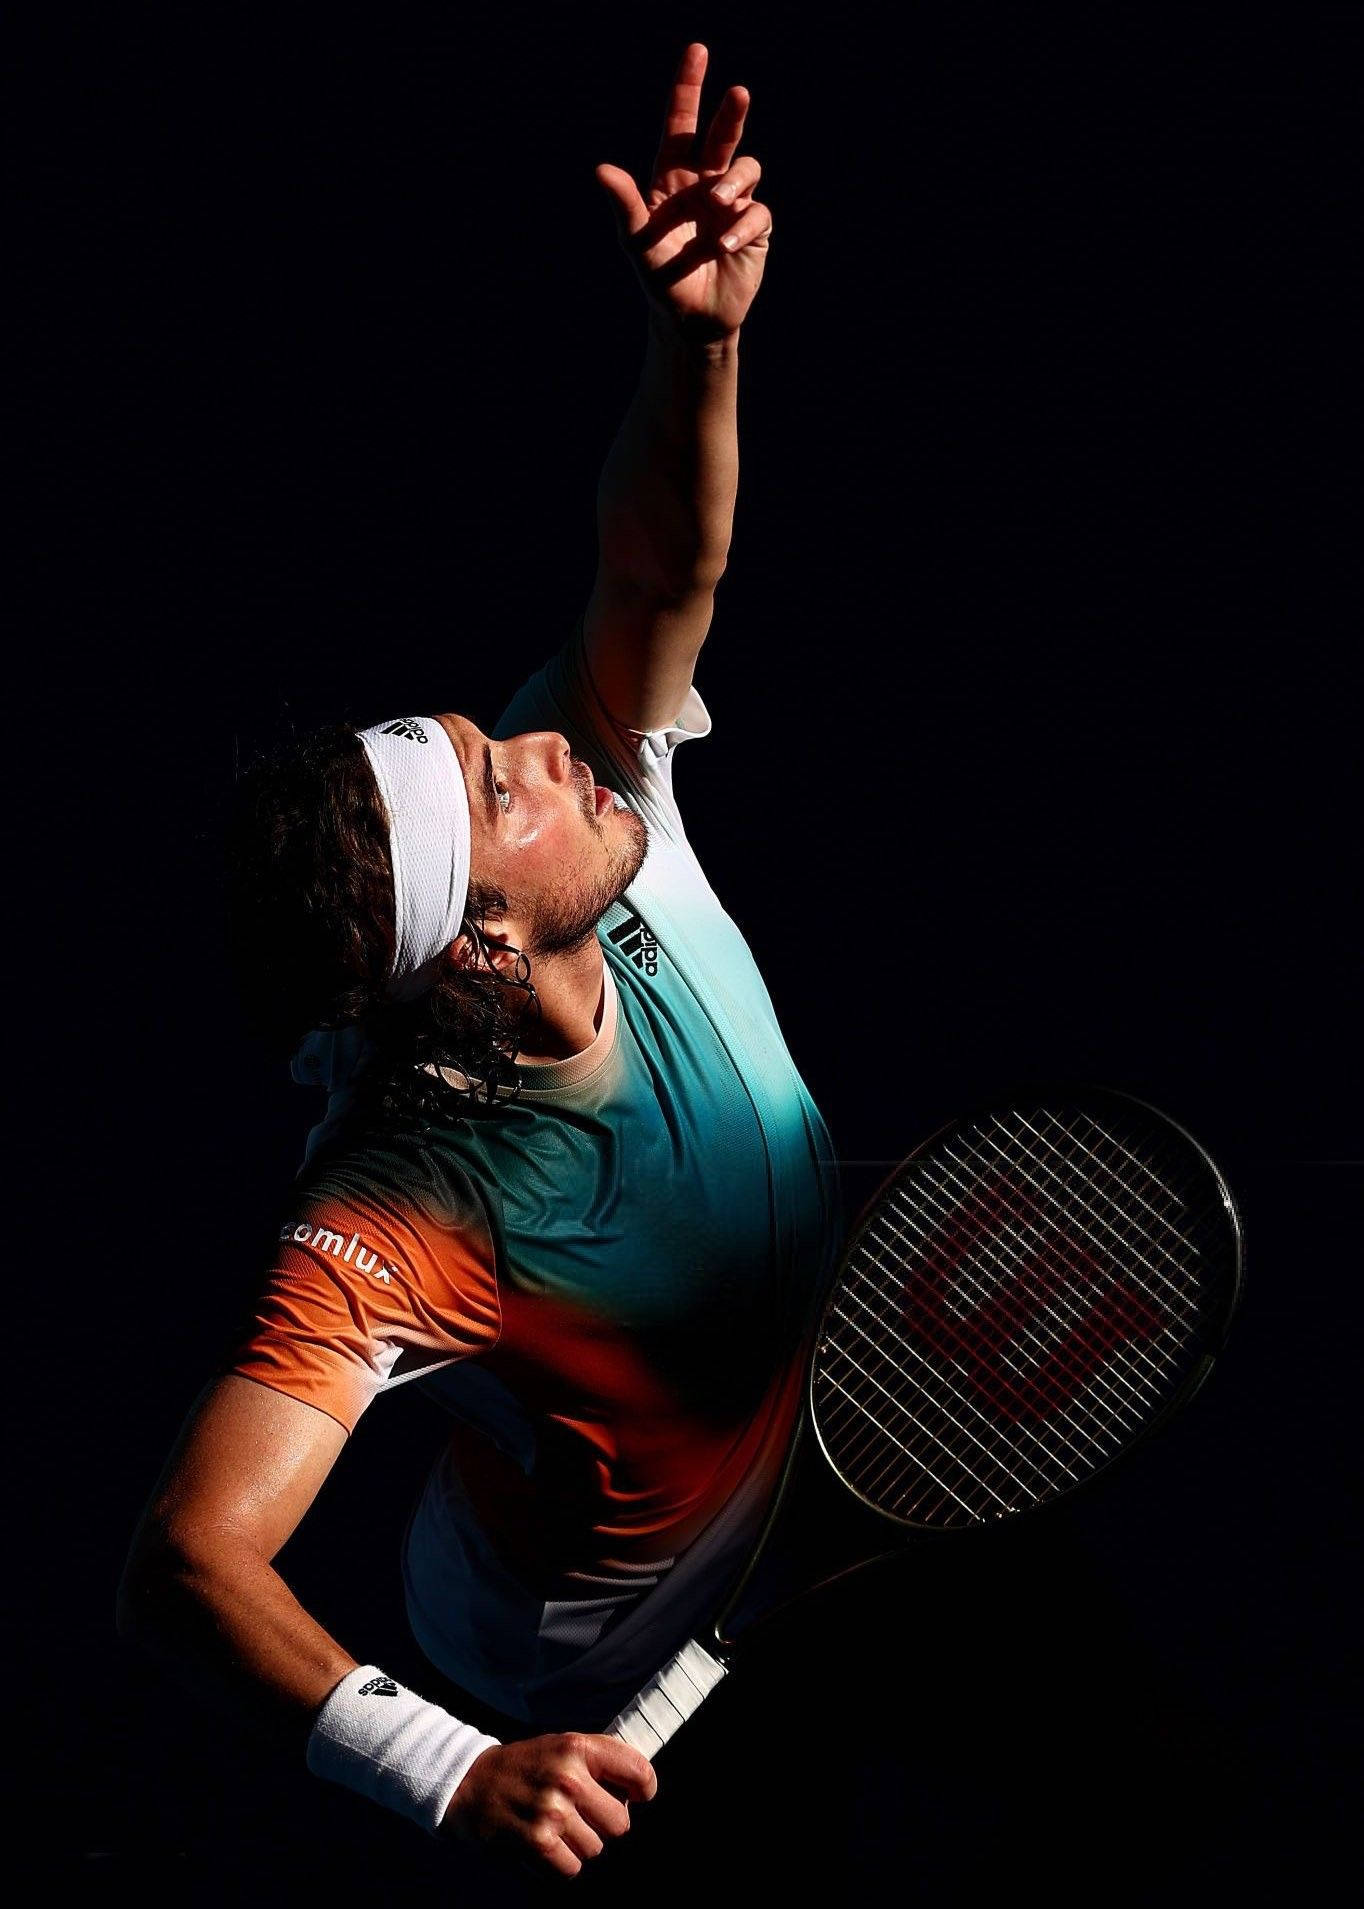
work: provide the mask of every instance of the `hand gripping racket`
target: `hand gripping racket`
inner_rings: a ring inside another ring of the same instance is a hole
[[[1025,1094],[950,1124],[909,1155],[875,1194],[852,1229],[813,1339],[807,1392],[782,1479],[755,1552],[705,1637],[689,1640],[606,1729],[652,1758],[725,1675],[736,1649],[731,1622],[788,1497],[797,1457],[813,1443],[845,1490],[903,1532],[979,1530],[1063,1498],[1105,1470],[1187,1402],[1205,1379],[1229,1328],[1241,1286],[1242,1238],[1236,1204],[1212,1159],[1188,1133],[1153,1108],[1109,1089]]]

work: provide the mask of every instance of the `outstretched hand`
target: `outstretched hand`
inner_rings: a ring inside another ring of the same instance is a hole
[[[751,155],[735,158],[749,104],[748,89],[735,85],[726,91],[697,150],[699,105],[708,56],[706,46],[692,42],[684,52],[672,86],[664,128],[649,185],[643,193],[628,172],[605,163],[596,167],[596,177],[613,202],[619,235],[651,301],[692,336],[720,337],[739,328],[761,283],[772,226],[770,210],[753,199],[762,168]]]

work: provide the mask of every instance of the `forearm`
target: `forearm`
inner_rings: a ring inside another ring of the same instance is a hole
[[[739,331],[709,340],[685,337],[670,321],[651,311],[646,354],[638,386],[605,462],[598,487],[597,506],[600,572],[615,586],[661,602],[675,602],[698,590],[712,589],[724,570],[731,537],[738,476],[737,407]]]
[[[272,1564],[249,1544],[223,1537],[179,1538],[148,1531],[139,1539],[120,1588],[118,1619],[120,1634],[166,1661],[186,1683],[209,1699],[257,1720],[294,1723],[305,1738],[320,1704],[356,1663],[304,1609]]]

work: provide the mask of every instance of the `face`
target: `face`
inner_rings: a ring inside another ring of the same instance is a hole
[[[586,764],[572,756],[566,738],[554,732],[529,732],[500,742],[487,737],[469,718],[446,713],[438,718],[454,745],[465,778],[471,825],[471,879],[495,885],[508,896],[506,931],[531,956],[556,954],[582,945],[603,913],[637,874],[648,846],[644,824],[629,810],[617,808],[609,791],[596,785]]]

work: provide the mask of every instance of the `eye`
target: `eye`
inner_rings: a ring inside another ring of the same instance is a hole
[[[511,791],[499,778],[494,777],[494,786],[497,799],[504,813],[510,810],[512,803]]]

